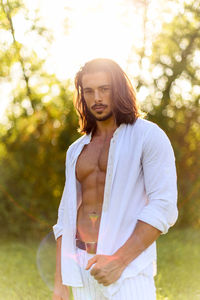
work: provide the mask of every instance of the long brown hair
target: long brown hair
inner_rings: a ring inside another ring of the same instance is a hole
[[[84,97],[83,93],[82,80],[83,75],[87,73],[92,73],[101,71],[109,73],[111,77],[112,94],[113,108],[113,113],[118,127],[122,123],[129,124],[133,124],[136,120],[141,114],[137,103],[135,91],[129,79],[126,74],[117,63],[110,59],[97,58],[86,63],[79,71],[76,75],[75,80],[76,94],[75,92],[74,103],[75,107],[79,115],[80,132],[88,134],[96,129],[96,121],[94,117],[89,113]]]

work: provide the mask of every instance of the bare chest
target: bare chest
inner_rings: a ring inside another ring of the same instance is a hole
[[[76,165],[76,175],[77,179],[81,182],[90,175],[97,172],[102,172],[106,173],[107,167],[108,158],[110,143],[111,137],[103,141],[95,140],[93,141],[89,144],[84,146],[84,147],[81,153],[78,158]]]

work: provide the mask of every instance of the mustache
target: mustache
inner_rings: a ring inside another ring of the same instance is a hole
[[[94,104],[91,108],[93,109],[103,107],[107,107],[107,105],[101,104]]]

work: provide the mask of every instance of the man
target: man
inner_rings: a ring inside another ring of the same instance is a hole
[[[156,240],[161,234],[165,234],[177,219],[177,197],[176,174],[174,154],[168,137],[157,125],[142,118],[138,109],[134,90],[127,76],[114,61],[107,59],[95,59],[85,64],[77,74],[75,80],[76,92],[75,105],[80,117],[80,126],[81,132],[86,133],[69,147],[66,158],[66,181],[59,209],[57,224],[53,227],[55,236],[57,240],[57,259],[53,300],[69,299],[69,292],[68,285],[72,287],[74,300],[150,300],[156,298],[154,279],[154,266],[156,259]]]

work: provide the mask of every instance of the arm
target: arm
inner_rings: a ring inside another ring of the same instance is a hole
[[[68,300],[70,294],[69,287],[62,284],[61,267],[61,250],[62,240],[62,236],[61,236],[57,239],[56,256],[56,266],[55,279],[53,295],[53,300]]]
[[[148,224],[139,220],[132,234],[129,239],[125,242],[123,246],[116,251],[113,255],[97,255],[90,259],[87,264],[86,269],[87,271],[95,262],[95,265],[90,272],[93,277],[100,283],[101,283],[105,286],[107,286],[118,280],[122,273],[129,263],[133,260],[139,255],[159,237],[161,233],[158,229]]]
[[[145,188],[148,199],[148,203],[139,214],[137,223],[135,229],[127,242],[114,254],[120,257],[126,266],[148,247],[162,234],[167,233],[169,227],[173,225],[177,218],[177,209],[176,204],[177,198],[176,171],[174,154],[169,140],[165,133],[156,125],[154,125],[144,138],[142,161],[143,172]]]
[[[113,255],[117,257],[123,262],[124,268],[133,260],[139,255],[148,247],[160,236],[161,232],[156,228],[148,224],[141,221],[138,221],[136,226],[135,229],[130,237],[122,247],[117,250]]]
[[[62,236],[61,236],[57,239],[56,254],[56,265],[55,280],[53,296],[53,300],[62,300],[62,296],[61,298],[62,292],[62,287],[61,270],[61,250]]]

